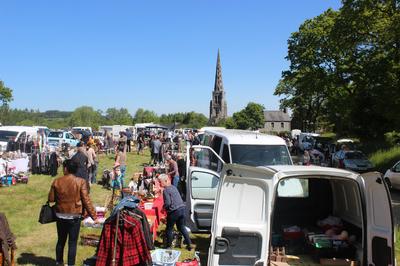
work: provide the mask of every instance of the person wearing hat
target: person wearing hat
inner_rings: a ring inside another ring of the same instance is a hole
[[[160,174],[158,177],[161,187],[163,187],[163,193],[164,207],[167,213],[167,222],[166,231],[167,239],[166,248],[170,248],[172,244],[173,230],[175,223],[177,228],[182,234],[184,238],[187,250],[191,251],[191,240],[185,226],[185,213],[186,207],[176,187],[171,185],[169,178],[166,174]]]

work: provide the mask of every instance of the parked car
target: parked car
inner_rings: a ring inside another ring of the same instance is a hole
[[[336,152],[334,156],[333,157],[333,167],[346,169],[357,172],[364,172],[371,171],[374,167],[373,165],[364,154],[360,151],[345,151],[341,150],[337,152]]]
[[[400,161],[398,161],[394,166],[387,170],[384,176],[386,182],[388,183],[389,187],[396,189],[400,189]]]
[[[51,131],[48,136],[48,144],[52,146],[60,146],[64,143],[66,143],[74,147],[79,143],[79,140],[75,138],[73,134],[69,132],[59,131]]]

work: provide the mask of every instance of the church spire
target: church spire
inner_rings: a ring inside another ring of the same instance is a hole
[[[223,86],[222,77],[222,69],[220,59],[220,52],[218,48],[218,51],[217,62],[216,69],[215,80],[214,91],[222,91],[224,90]]]
[[[214,89],[212,93],[212,98],[210,102],[210,116],[209,123],[210,125],[214,125],[218,124],[218,122],[227,118],[227,104],[225,98],[225,92],[223,87],[222,76],[222,71],[220,59],[220,53],[218,48],[217,64],[216,69]]]

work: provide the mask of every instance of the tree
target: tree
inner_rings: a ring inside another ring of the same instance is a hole
[[[116,108],[108,108],[106,111],[106,119],[112,124],[124,125],[128,125],[132,124],[133,120],[133,119],[128,110],[129,109],[123,108],[118,109]]]
[[[138,123],[143,123],[158,122],[158,118],[157,114],[153,111],[142,109],[144,108],[138,108],[133,119],[135,124]]]
[[[12,89],[9,88],[5,86],[4,82],[0,80],[0,100],[2,103],[2,105],[5,105],[9,103],[13,99],[12,94]]]
[[[72,114],[70,118],[70,126],[88,126],[94,128],[98,128],[100,125],[102,121],[102,116],[100,111],[95,111],[92,107],[86,106],[81,106],[83,107],[76,108]]]
[[[264,109],[265,109],[263,105],[251,102],[247,104],[247,105],[243,110],[234,113],[232,119],[234,121],[228,120],[228,123],[227,128],[234,126],[235,128],[242,129],[249,129],[256,130],[263,127],[264,123]]]
[[[337,11],[329,10],[314,18],[306,21],[300,26],[298,31],[292,34],[288,41],[288,54],[286,58],[290,61],[289,69],[282,73],[282,78],[275,91],[276,95],[283,96],[280,107],[291,107],[295,121],[301,121],[301,128],[307,130],[316,130],[321,123],[328,127],[332,125],[335,131],[340,135],[352,134],[364,138],[377,137],[388,131],[400,128],[400,118],[397,114],[400,110],[400,101],[398,95],[398,89],[400,85],[400,31],[398,26],[400,22],[400,6],[398,1],[394,0],[381,1],[359,0],[343,0],[343,6]]]

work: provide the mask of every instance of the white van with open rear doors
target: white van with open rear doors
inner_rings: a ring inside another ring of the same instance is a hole
[[[209,249],[208,265],[311,265],[325,263],[322,265],[395,265],[394,256],[394,237],[390,194],[384,181],[379,173],[359,174],[339,169],[310,166],[287,166],[253,167],[230,164],[226,164],[222,170],[220,184],[217,190],[211,230],[211,243]]]

